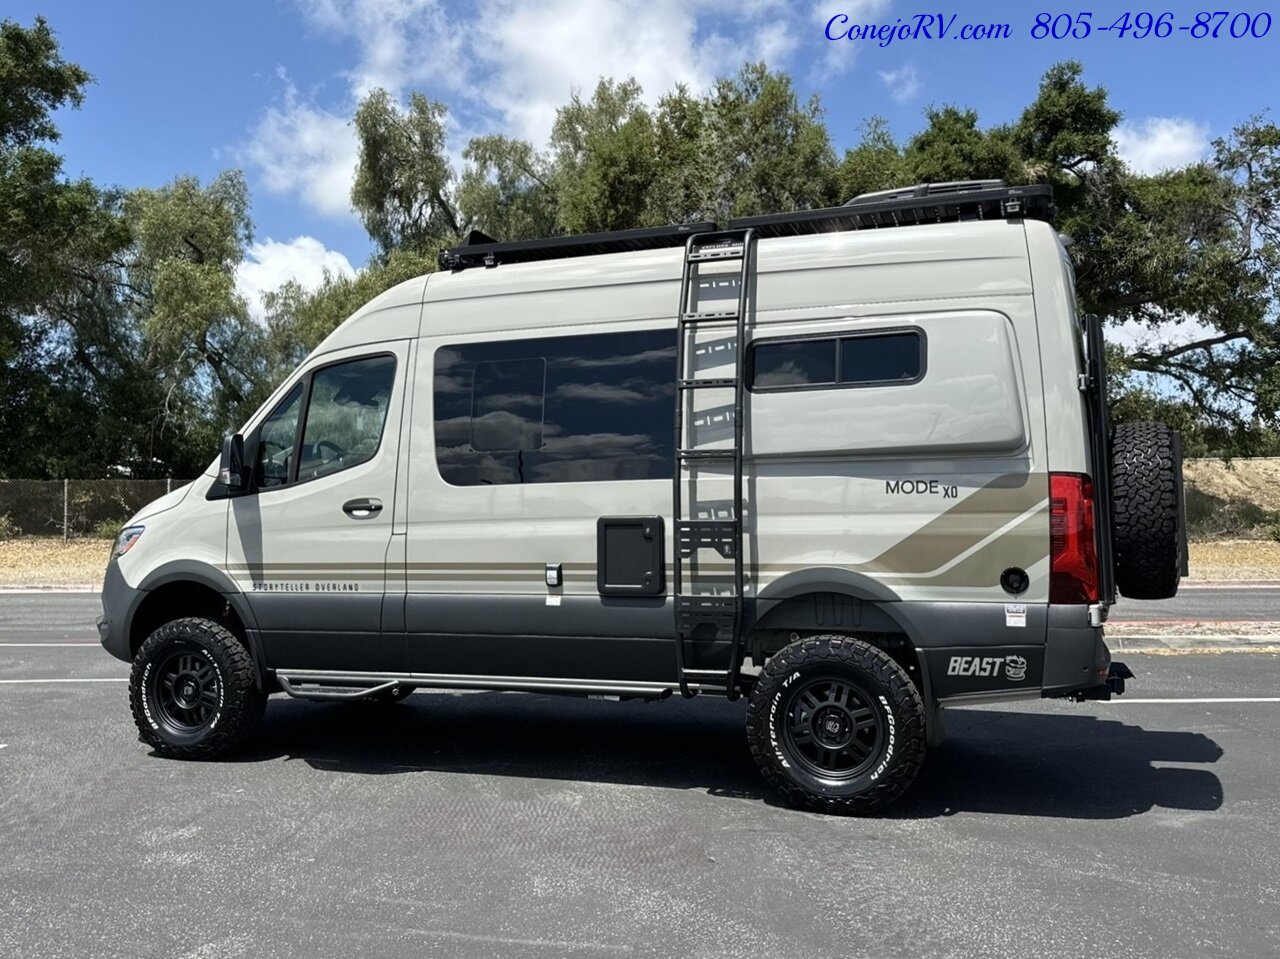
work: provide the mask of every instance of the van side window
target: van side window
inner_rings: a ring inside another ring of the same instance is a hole
[[[874,332],[782,340],[762,340],[752,345],[750,357],[750,388],[755,391],[905,384],[920,381],[924,370],[924,335],[917,330]]]
[[[437,466],[446,482],[459,486],[671,478],[672,474],[676,333],[672,330],[636,331],[448,345],[435,352],[434,409]]]

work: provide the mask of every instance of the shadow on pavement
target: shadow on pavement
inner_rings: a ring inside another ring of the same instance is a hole
[[[1211,812],[1222,806],[1223,784],[1211,770],[1165,764],[1214,764],[1224,753],[1217,743],[1201,733],[1152,730],[1083,712],[1076,715],[967,709],[946,712],[948,742],[930,754],[918,783],[888,814],[895,818],[925,818],[962,812],[980,812],[1082,819],[1117,819],[1158,808]]]
[[[711,794],[782,804],[758,773],[745,745],[743,704],[720,700],[612,703],[534,694],[475,693],[458,695],[418,694],[397,705],[325,704],[273,699],[257,738],[235,761],[302,760],[318,770],[373,775],[428,771],[704,790]],[[1221,807],[1223,785],[1211,770],[1163,764],[1214,764],[1224,753],[1217,743],[1201,733],[1150,730],[1094,715],[963,709],[946,713],[948,741],[930,754],[915,787],[887,813],[889,818],[927,818],[970,812],[1085,819],[1119,819],[1156,808],[1207,811]]]

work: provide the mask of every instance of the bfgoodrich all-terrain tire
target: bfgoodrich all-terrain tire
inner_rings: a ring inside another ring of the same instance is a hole
[[[265,696],[257,687],[254,664],[247,648],[228,628],[212,620],[192,617],[175,620],[160,627],[143,644],[134,659],[130,683],[130,706],[142,739],[162,755],[186,759],[212,759],[239,745],[257,727],[265,707]]]
[[[794,805],[827,813],[861,815],[877,812],[898,798],[916,778],[925,755],[925,710],[920,694],[904,670],[886,653],[862,641],[839,635],[826,635],[795,641],[768,660],[751,692],[747,717],[747,732],[750,749],[765,778]]]
[[[1114,504],[1113,544],[1117,587],[1122,595],[1135,599],[1164,599],[1175,596],[1180,580],[1183,533],[1181,526],[1182,466],[1177,434],[1168,427],[1154,422],[1117,425],[1113,433],[1111,455]]]

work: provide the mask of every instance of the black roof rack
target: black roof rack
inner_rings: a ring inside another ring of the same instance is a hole
[[[477,266],[491,267],[503,264],[643,250],[683,247],[690,235],[717,231],[716,223],[701,223],[576,235],[498,243],[479,231],[472,231],[464,244],[441,251],[438,255],[439,269],[456,271]]]
[[[733,219],[728,224],[729,229],[753,228],[759,238],[963,221],[1026,218],[1052,221],[1055,211],[1051,185],[1037,185],[1008,187],[1000,181],[987,180],[923,185],[862,195],[839,207]]]
[[[1051,185],[1007,186],[998,179],[928,184],[861,195],[839,207],[733,219],[726,226],[731,230],[753,228],[758,238],[978,220],[1026,218],[1052,221],[1055,213]],[[474,229],[464,243],[438,253],[439,269],[455,271],[475,267],[684,246],[690,235],[720,231],[716,223],[700,223],[506,242],[500,242]]]

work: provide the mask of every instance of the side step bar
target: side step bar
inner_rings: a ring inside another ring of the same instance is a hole
[[[351,673],[338,671],[281,669],[275,671],[275,676],[286,693],[296,698],[309,699],[348,700],[363,698],[392,690],[401,685],[432,688],[552,692],[563,693],[613,695],[659,699],[669,697],[678,687],[678,683],[636,682],[585,679],[414,673]]]
[[[309,700],[348,701],[371,698],[383,693],[394,695],[399,691],[401,684],[399,680],[393,680],[369,687],[348,687],[340,683],[310,684],[311,688],[303,688],[303,681],[299,681],[296,676],[292,678],[282,673],[277,672],[276,677],[284,691],[292,698]]]

